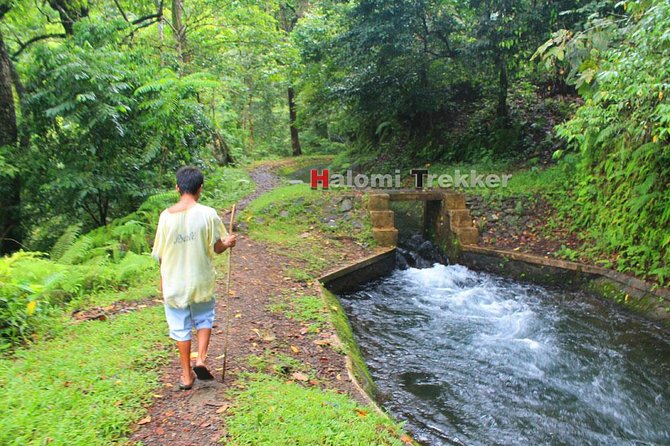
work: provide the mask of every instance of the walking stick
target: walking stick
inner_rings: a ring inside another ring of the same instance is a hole
[[[224,313],[224,349],[223,356],[222,379],[222,383],[225,379],[226,371],[226,366],[228,355],[227,353],[228,349],[228,343],[229,335],[228,337],[229,325],[230,293],[232,254],[232,247],[230,247],[228,255],[227,272],[226,295],[227,300]],[[229,230],[229,234],[233,234],[233,225],[235,213],[235,205],[234,203],[230,215]]]

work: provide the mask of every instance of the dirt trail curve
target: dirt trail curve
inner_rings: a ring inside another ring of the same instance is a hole
[[[156,395],[147,417],[140,421],[130,438],[131,442],[151,446],[157,445],[186,446],[220,445],[226,434],[221,407],[231,404],[225,392],[235,385],[239,373],[247,369],[247,357],[251,354],[260,354],[267,349],[291,356],[314,367],[321,386],[358,395],[346,372],[345,358],[327,346],[316,345],[314,335],[305,334],[304,325],[279,313],[272,313],[267,308],[272,298],[284,290],[306,290],[311,286],[285,277],[281,267],[289,261],[242,234],[234,251],[232,285],[233,297],[225,300],[225,272],[218,276],[217,292],[219,297],[216,309],[217,313],[207,363],[217,379],[212,382],[197,381],[192,391],[176,391],[180,369],[175,347],[172,358],[161,372],[163,387]],[[236,205],[240,211],[259,195],[277,186],[281,182],[272,172],[277,166],[262,165],[249,172],[256,185],[256,191]],[[222,359],[224,342],[223,319],[228,301],[230,320],[227,369],[225,382],[221,383]],[[333,334],[325,332],[317,336],[326,338]],[[224,222],[230,216],[224,215]],[[291,347],[298,347],[297,353]],[[263,333],[262,340],[258,333]]]

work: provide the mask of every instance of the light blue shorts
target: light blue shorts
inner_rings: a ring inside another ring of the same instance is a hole
[[[187,307],[183,308],[177,308],[164,305],[165,309],[165,313],[169,328],[169,335],[173,340],[180,341],[187,341],[191,340],[191,332],[194,327],[196,330],[203,329],[212,328],[215,314],[215,301],[213,298],[211,301],[191,304]]]

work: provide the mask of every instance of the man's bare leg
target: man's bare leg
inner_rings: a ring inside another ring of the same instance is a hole
[[[212,329],[204,328],[197,331],[198,349],[198,356],[196,360],[196,366],[204,366],[206,360],[211,333]]]
[[[188,385],[192,383],[195,378],[192,374],[191,367],[190,359],[191,341],[177,341],[177,344],[180,356],[180,361],[182,368],[182,382],[184,385]]]

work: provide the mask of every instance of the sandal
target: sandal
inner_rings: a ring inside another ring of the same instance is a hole
[[[192,374],[192,376],[191,374],[192,380],[190,384],[184,384],[180,379],[179,383],[179,387],[178,385],[179,390],[188,390],[192,389],[196,379],[196,376]]]
[[[193,370],[199,380],[207,381],[214,380],[214,376],[211,373],[207,368],[206,366],[202,365],[198,366],[193,367]]]

